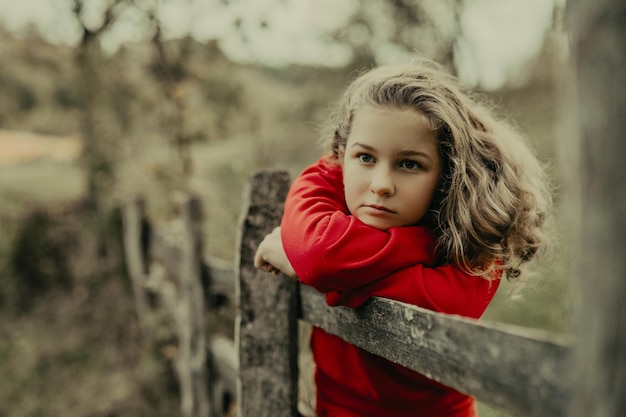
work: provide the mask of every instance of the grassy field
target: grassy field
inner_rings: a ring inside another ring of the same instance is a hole
[[[72,287],[55,288],[33,299],[27,312],[17,313],[8,307],[14,302],[6,297],[16,292],[11,263],[15,241],[23,222],[34,213],[47,213],[52,219],[83,197],[85,184],[73,147],[56,147],[55,138],[40,138],[38,145],[32,143],[28,152],[0,140],[2,155],[0,166],[0,290],[4,304],[0,328],[0,367],[3,377],[0,381],[0,415],[19,417],[62,415],[87,416],[122,415],[151,416],[176,416],[179,407],[176,394],[164,397],[170,377],[164,374],[165,367],[158,356],[145,351],[139,339],[139,333],[131,318],[134,314],[127,286],[118,276],[98,283],[88,277],[77,280]],[[53,267],[47,257],[41,267],[44,272]],[[68,224],[64,231],[79,228],[79,224]],[[40,235],[33,239],[46,240],[50,236]],[[80,248],[81,253],[86,253],[85,248]]]

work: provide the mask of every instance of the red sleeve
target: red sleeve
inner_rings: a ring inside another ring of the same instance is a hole
[[[287,197],[281,227],[281,236],[286,254],[301,282],[312,286],[322,292],[335,291],[349,291],[367,284],[391,273],[418,264],[432,264],[434,260],[434,238],[426,228],[416,226],[391,228],[385,231],[372,228],[349,214],[344,202],[343,184],[341,167],[323,159],[306,169],[293,183]]]
[[[488,306],[496,292],[500,282],[499,276],[491,280],[465,273],[456,266],[448,265],[431,268],[419,264],[396,272],[355,290],[346,292],[331,291],[326,293],[327,303],[332,306],[343,305],[356,308],[372,297],[382,297],[399,301],[414,305],[434,311],[474,318],[479,318]]]

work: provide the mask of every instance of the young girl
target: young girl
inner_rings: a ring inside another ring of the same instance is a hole
[[[550,202],[545,176],[537,159],[518,135],[459,87],[454,79],[432,64],[377,68],[357,78],[347,89],[334,122],[335,131],[328,141],[329,153],[307,169],[294,181],[287,198],[281,225],[261,243],[254,262],[265,271],[281,271],[326,294],[328,304],[355,307],[377,295],[445,313],[479,318],[491,301],[503,274],[510,279],[518,278],[525,263],[535,257],[545,242],[543,226]],[[398,365],[367,352],[315,327],[310,341],[316,365],[317,410],[318,416],[446,416],[463,417],[476,416],[474,399]]]

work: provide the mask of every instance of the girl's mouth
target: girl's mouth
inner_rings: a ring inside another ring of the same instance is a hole
[[[373,205],[365,205],[364,207],[368,209],[370,209],[375,212],[386,213],[394,214],[396,212],[383,206]]]

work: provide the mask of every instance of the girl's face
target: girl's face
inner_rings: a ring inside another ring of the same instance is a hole
[[[428,210],[441,178],[442,170],[442,163],[438,147],[437,132],[430,129],[425,116],[419,111],[386,107],[365,106],[356,111],[342,160],[345,198],[349,212],[366,224],[384,231],[391,227],[413,225],[420,221]]]

